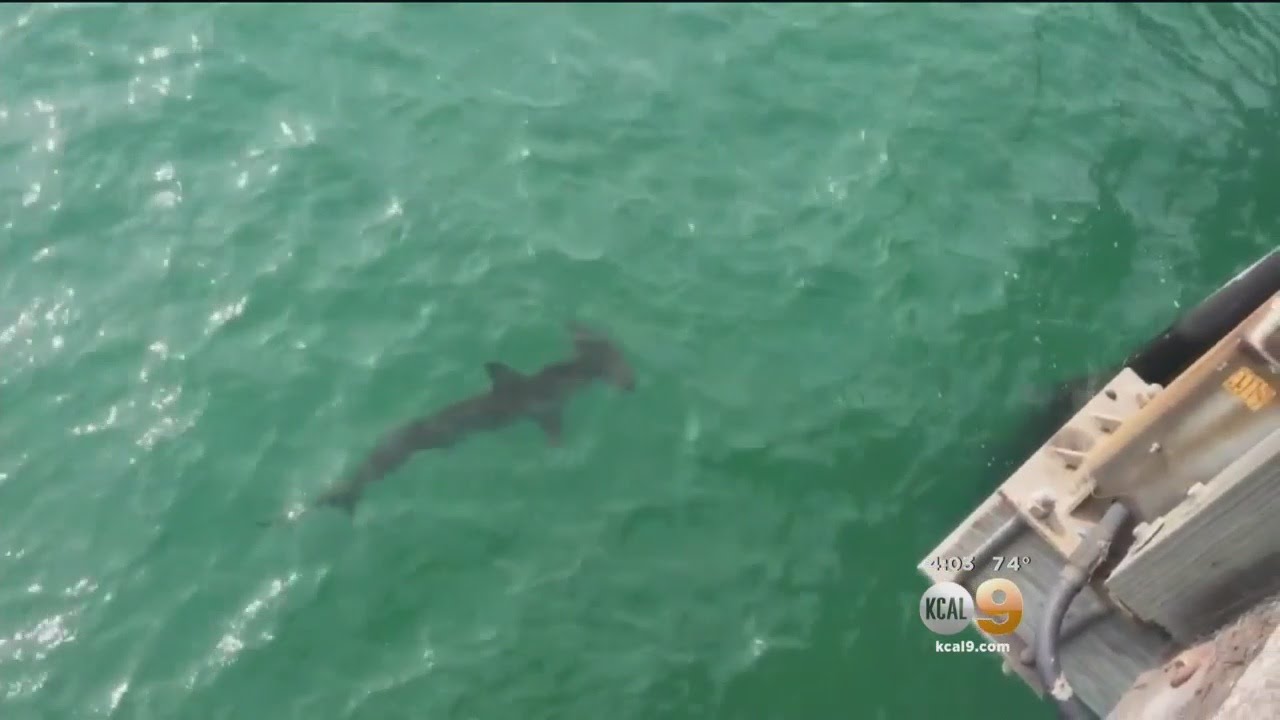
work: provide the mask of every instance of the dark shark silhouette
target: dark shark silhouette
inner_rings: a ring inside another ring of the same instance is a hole
[[[579,323],[566,324],[572,334],[574,353],[570,359],[550,364],[533,374],[524,374],[499,361],[485,364],[491,386],[485,393],[453,403],[433,414],[410,421],[391,432],[370,454],[341,481],[317,499],[312,507],[335,506],[352,515],[367,486],[381,479],[403,465],[418,451],[451,447],[471,434],[499,429],[523,420],[532,420],[542,429],[551,445],[559,445],[561,441],[563,408],[574,392],[596,381],[603,381],[629,393],[635,388],[634,373],[617,347],[605,336]]]

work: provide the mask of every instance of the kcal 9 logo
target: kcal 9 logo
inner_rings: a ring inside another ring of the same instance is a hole
[[[961,632],[972,621],[987,635],[997,636],[1011,634],[1018,628],[1024,614],[1024,599],[1016,584],[1006,578],[991,578],[980,584],[973,595],[962,585],[951,582],[938,583],[926,590],[921,599],[920,612],[923,623],[936,634],[953,635]]]

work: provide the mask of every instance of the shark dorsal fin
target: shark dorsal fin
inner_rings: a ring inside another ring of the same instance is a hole
[[[597,343],[600,340],[596,333],[589,328],[577,321],[569,321],[566,324],[571,336],[576,353],[580,355],[585,354],[589,349],[593,343]]]
[[[485,367],[494,389],[500,389],[506,387],[511,387],[523,380],[524,376],[516,370],[512,368],[504,363],[494,361],[486,363]]]

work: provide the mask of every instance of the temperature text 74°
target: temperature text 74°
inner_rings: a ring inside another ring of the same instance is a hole
[[[1030,556],[1018,556],[1006,558],[1001,556],[993,556],[992,560],[994,563],[994,569],[997,573],[1003,568],[1013,571],[1017,571],[1030,562]]]

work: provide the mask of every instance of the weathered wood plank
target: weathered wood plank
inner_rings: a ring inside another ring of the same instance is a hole
[[[1106,582],[1106,588],[1123,605],[1138,616],[1160,626],[1182,643],[1192,644],[1254,604],[1280,590],[1280,523],[1274,519],[1280,516],[1280,429],[1253,447],[1156,524],[1154,534],[1139,547],[1135,547]]]

